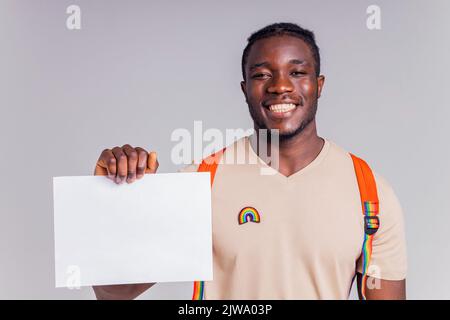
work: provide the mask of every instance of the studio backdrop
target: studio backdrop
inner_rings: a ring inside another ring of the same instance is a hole
[[[0,133],[2,181],[0,187],[0,299],[94,299],[93,289],[55,289],[52,176],[91,175],[101,150],[127,143],[159,152],[160,172],[174,172],[181,167],[171,162],[172,132],[180,127],[194,131],[194,121],[202,121],[203,129],[251,128],[252,124],[240,85],[242,79],[240,61],[247,37],[257,29],[274,22],[293,22],[314,31],[322,56],[322,73],[327,78],[318,107],[317,121],[319,134],[369,161],[373,169],[389,181],[400,201],[405,215],[408,255],[407,298],[413,299],[450,299],[447,274],[450,257],[447,241],[450,213],[446,205],[450,191],[449,110],[450,2],[445,0],[259,1],[165,1],[48,0],[44,1],[0,0]],[[139,298],[145,299],[190,299],[193,283],[159,283]],[[80,22],[69,21],[72,4],[80,9]],[[379,22],[369,20],[374,4],[379,12]]]

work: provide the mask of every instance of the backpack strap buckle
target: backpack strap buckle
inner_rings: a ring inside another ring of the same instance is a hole
[[[375,234],[378,231],[379,227],[379,220],[378,216],[371,216],[365,215],[364,218],[364,230],[367,235],[371,235]]]
[[[379,205],[378,201],[364,201],[363,205],[364,211],[364,229],[366,234],[368,235],[372,235],[376,233],[379,227],[379,219],[377,215],[378,215],[379,211]]]

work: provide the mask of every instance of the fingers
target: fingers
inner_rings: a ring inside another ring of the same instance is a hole
[[[156,172],[159,165],[158,161],[157,160],[157,155],[155,151],[149,153],[147,163],[147,169],[144,171],[147,173],[154,173]]]
[[[138,155],[137,165],[136,172],[136,178],[139,179],[143,177],[145,173],[145,171],[147,167],[147,163],[148,155],[147,151],[142,148],[138,147],[135,148],[135,149]]]
[[[127,158],[127,177],[126,179],[127,183],[131,183],[135,181],[136,180],[136,176],[138,159],[138,155],[135,149],[133,148],[128,144],[127,144],[122,147],[123,152],[126,154]]]
[[[98,161],[97,162],[94,174],[97,175],[107,175],[108,177],[109,178],[114,180],[116,175],[116,159],[114,155],[110,149],[105,149],[101,154]]]
[[[120,184],[124,182],[127,176],[128,170],[127,157],[123,150],[119,147],[116,147],[112,149],[112,153],[113,153],[116,160],[117,166],[116,164],[117,171],[116,175],[115,180],[116,183]]]
[[[115,147],[112,149],[104,149],[97,162],[94,173],[96,175],[106,175],[115,182],[119,184],[124,182],[131,183],[143,177],[145,173],[155,173],[159,165],[157,158],[156,152],[149,153],[144,149],[140,147],[133,148],[131,145],[127,144],[121,147]]]

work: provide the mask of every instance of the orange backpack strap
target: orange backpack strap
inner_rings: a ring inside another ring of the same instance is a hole
[[[361,294],[363,299],[366,299],[365,293],[367,278],[367,273],[371,258],[372,252],[372,244],[373,238],[379,227],[379,220],[378,216],[379,210],[379,204],[376,183],[371,169],[365,161],[351,154],[350,154],[353,162],[358,184],[360,194],[363,216],[364,214],[364,240],[362,248],[362,271]]]
[[[221,157],[225,150],[225,148],[220,151],[216,153],[211,155],[203,160],[199,166],[197,172],[210,172],[211,180],[211,187],[212,187],[216,171]],[[194,284],[192,300],[204,300],[204,281],[195,281]]]
[[[204,159],[203,160],[199,166],[197,172],[210,172],[211,178],[211,185],[212,187],[217,168],[222,155],[224,153],[225,149],[225,148],[215,153]]]

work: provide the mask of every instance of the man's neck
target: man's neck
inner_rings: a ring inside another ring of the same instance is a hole
[[[270,154],[270,150],[272,150],[270,141],[268,141],[267,149],[271,160],[275,157],[278,157],[278,171],[283,175],[287,177],[294,174],[309,165],[319,154],[324,144],[324,139],[318,136],[315,121],[312,121],[302,132],[291,138],[286,140],[284,139],[279,141],[279,148],[274,148],[275,154]],[[258,150],[255,145],[259,145],[259,139],[261,138],[257,133],[257,129],[255,130],[256,142],[254,138],[253,141],[252,146],[255,151]],[[262,153],[261,155],[257,153],[260,158],[267,163],[267,159]],[[268,164],[274,167],[273,163]]]

